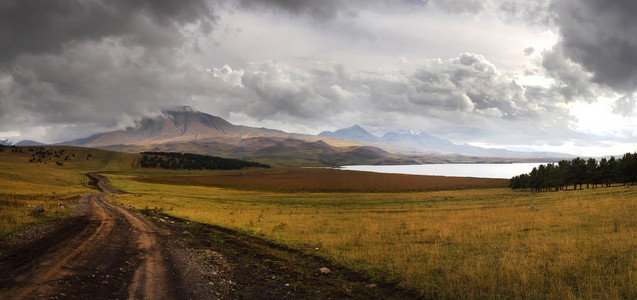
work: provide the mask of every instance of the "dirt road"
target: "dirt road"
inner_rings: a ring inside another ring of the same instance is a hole
[[[22,231],[0,241],[0,299],[345,299],[411,299],[420,297],[417,293],[398,287],[397,283],[380,280],[333,263],[322,257],[219,226],[194,222],[150,210],[137,210],[147,218],[104,201],[105,196],[110,193],[123,193],[108,185],[103,176],[89,173],[95,186],[104,192],[84,195],[72,215],[49,224]],[[319,271],[326,267],[332,271],[327,275]]]
[[[113,298],[126,299],[171,299],[180,298],[180,292],[174,285],[175,273],[166,250],[160,240],[157,229],[139,216],[119,207],[114,206],[104,201],[105,193],[95,193],[84,196],[81,202],[84,206],[84,213],[68,226],[61,228],[55,238],[44,241],[39,241],[22,249],[18,249],[18,253],[9,254],[2,267],[6,269],[0,282],[0,299],[63,298]],[[118,192],[107,186],[102,177],[93,175],[98,186],[107,192]]]

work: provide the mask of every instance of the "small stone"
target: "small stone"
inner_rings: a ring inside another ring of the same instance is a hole
[[[210,282],[208,283],[210,286],[214,286],[216,284],[214,282]]]
[[[317,247],[318,248],[314,248],[315,251],[317,251],[321,249]]]
[[[321,274],[326,275],[331,273],[331,270],[330,269],[326,267],[323,267],[319,269]]]
[[[286,282],[285,287],[289,287],[290,285],[291,284],[287,283]]]
[[[373,284],[368,284],[364,287],[369,288],[371,289],[372,288],[377,288],[377,284],[371,283]]]

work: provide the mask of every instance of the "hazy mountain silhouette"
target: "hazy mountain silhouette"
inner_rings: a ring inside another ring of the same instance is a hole
[[[444,154],[455,154],[494,157],[512,157],[516,158],[525,157],[572,157],[569,155],[560,153],[540,152],[530,152],[512,151],[504,149],[485,148],[468,145],[458,145],[453,143],[448,140],[417,131],[409,131],[389,132],[381,137],[377,137],[358,125],[334,131],[325,131],[319,134],[319,136],[325,136],[356,140],[363,142],[373,143],[382,147],[381,144],[390,145],[401,148],[405,151],[413,151],[434,152]]]

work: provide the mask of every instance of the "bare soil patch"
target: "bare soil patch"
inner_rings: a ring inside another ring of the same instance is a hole
[[[508,186],[508,180],[502,179],[493,179],[477,178],[388,174],[327,169],[280,169],[282,170],[242,172],[217,173],[213,175],[160,176],[139,177],[135,179],[141,182],[184,185],[210,186],[246,190],[288,192],[379,192],[396,192],[473,189],[478,188],[503,188]]]

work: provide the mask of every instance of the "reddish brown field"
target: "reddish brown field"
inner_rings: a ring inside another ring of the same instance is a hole
[[[395,192],[468,189],[481,188],[498,188],[507,187],[509,180],[501,179],[493,179],[433,176],[390,174],[324,169],[282,169],[275,170],[235,173],[217,173],[213,175],[162,176],[138,177],[134,179],[141,182],[183,185],[209,186],[247,190],[290,192],[304,191],[309,192]]]

